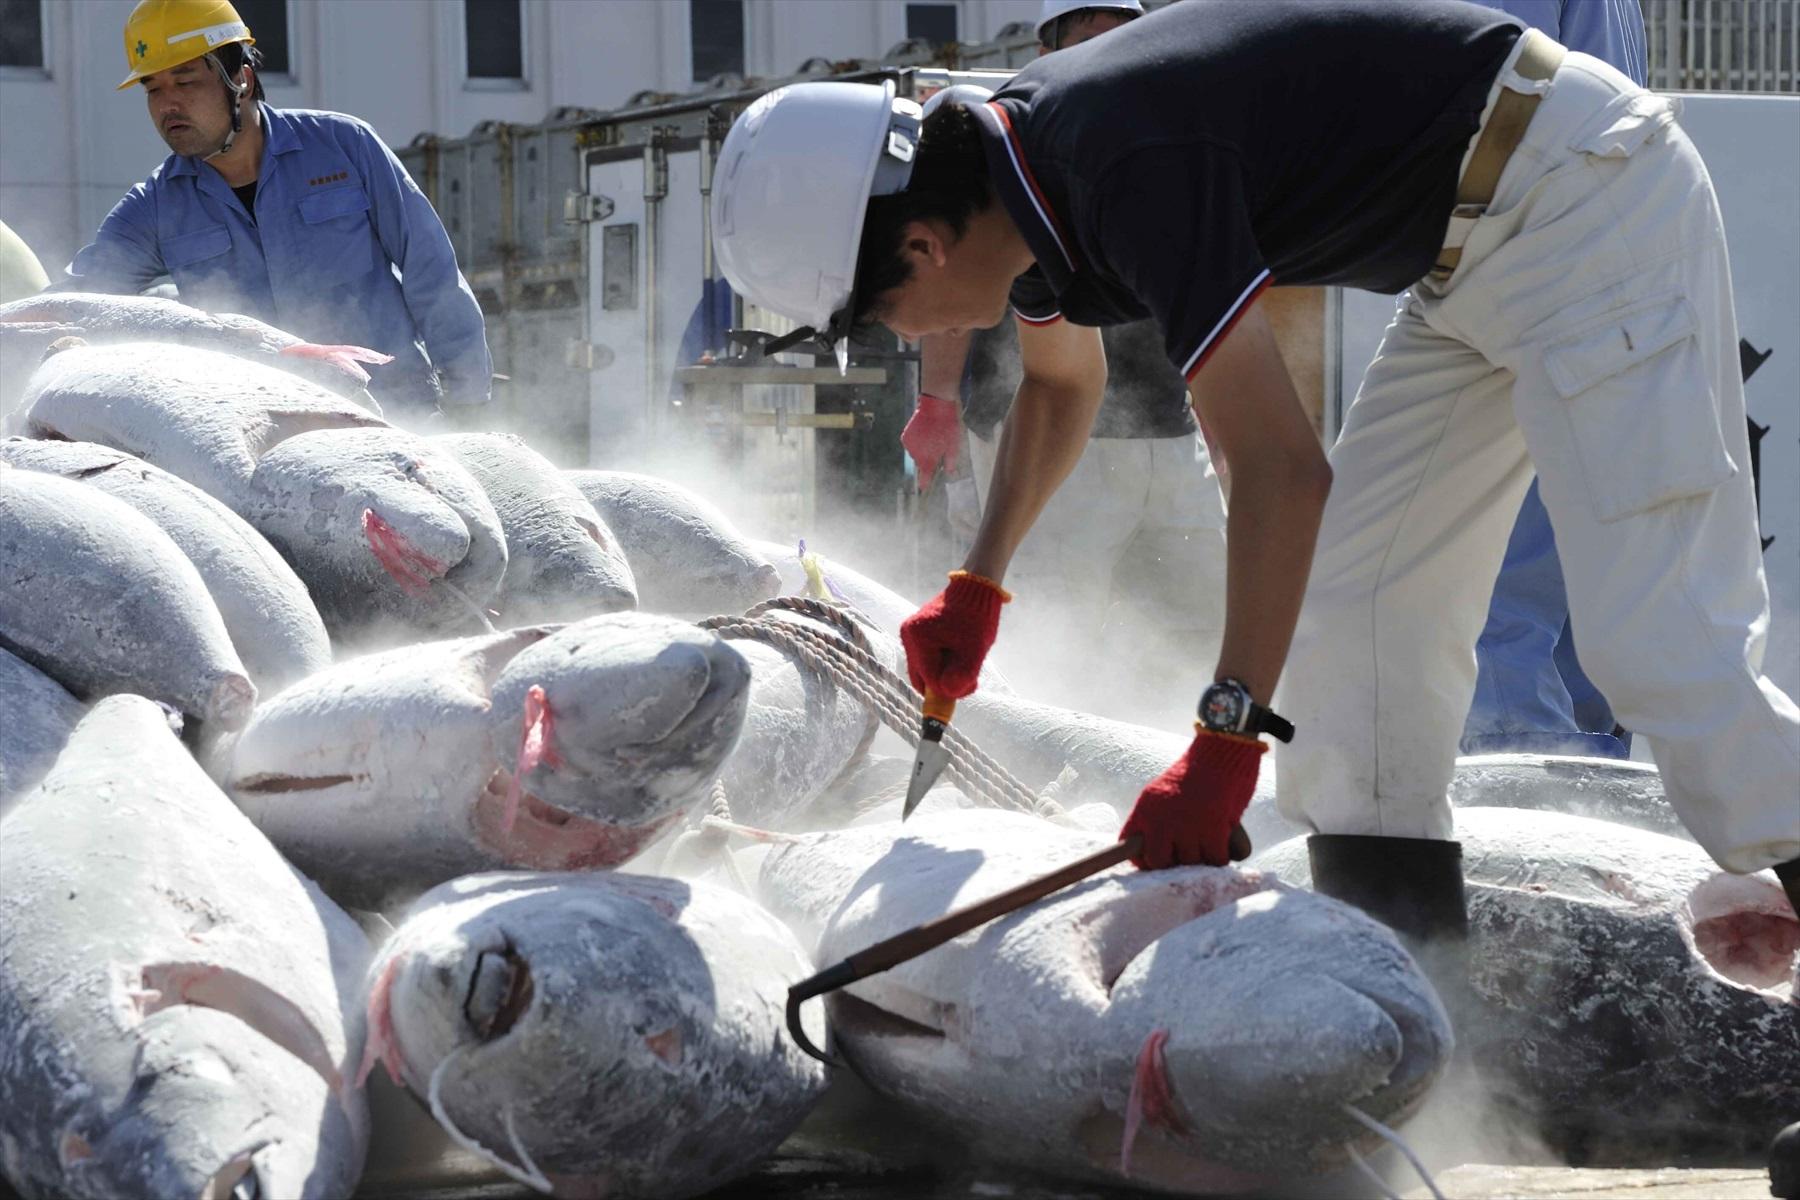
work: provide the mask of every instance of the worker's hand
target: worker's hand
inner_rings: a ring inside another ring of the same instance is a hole
[[[966,697],[976,690],[981,666],[996,637],[1001,605],[1011,599],[1010,594],[991,581],[964,571],[954,571],[946,588],[900,625],[900,637],[907,656],[909,680],[916,689],[954,699]]]
[[[1143,789],[1120,833],[1120,840],[1141,833],[1144,845],[1132,863],[1145,870],[1197,864],[1221,866],[1248,853],[1232,853],[1232,832],[1251,800],[1265,746],[1258,739],[1200,729],[1186,754]]]
[[[914,462],[921,492],[928,490],[941,462],[944,469],[954,471],[958,464],[962,447],[962,428],[958,404],[928,393],[920,393],[915,410],[900,435],[900,441]]]

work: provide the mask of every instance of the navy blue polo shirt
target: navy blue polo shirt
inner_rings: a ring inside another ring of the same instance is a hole
[[[1037,265],[1014,284],[1013,309],[1025,321],[1112,325],[1154,316],[1170,361],[1188,381],[1264,286],[1336,284],[1395,294],[1426,274],[1443,242],[1460,165],[1494,78],[1525,27],[1501,12],[1456,0],[1186,0],[1023,68],[988,104],[976,106],[996,193],[1033,250]]]

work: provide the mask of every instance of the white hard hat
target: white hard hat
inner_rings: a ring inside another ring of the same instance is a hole
[[[1128,12],[1134,15],[1143,15],[1145,11],[1141,0],[1043,0],[1036,29],[1039,39],[1043,37],[1045,27],[1058,18],[1074,12],[1089,10],[1115,10]]]
[[[827,82],[794,84],[763,95],[737,118],[720,149],[711,201],[714,245],[720,268],[733,289],[752,302],[802,323],[803,328],[775,342],[775,350],[815,334],[836,345],[841,366],[852,316],[855,266],[869,197],[903,192],[909,181],[923,113],[914,101],[897,97],[893,81],[877,85]]]

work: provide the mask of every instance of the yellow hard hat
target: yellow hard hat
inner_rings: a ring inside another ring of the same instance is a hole
[[[127,19],[124,29],[124,44],[129,73],[117,89],[124,89],[153,74],[202,57],[228,43],[254,44],[255,39],[229,0],[140,0]]]

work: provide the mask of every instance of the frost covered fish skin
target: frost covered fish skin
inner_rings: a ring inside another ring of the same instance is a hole
[[[1458,809],[1469,807],[1539,809],[1622,824],[1691,841],[1691,837],[1668,801],[1659,770],[1653,764],[1607,758],[1516,753],[1459,757],[1449,790],[1451,804]]]
[[[878,720],[861,702],[783,650],[755,639],[736,637],[730,642],[750,664],[751,681],[742,736],[719,776],[732,816],[738,821],[770,829],[796,828],[812,804],[870,743]],[[770,616],[833,637],[842,637],[836,627],[792,612],[777,611]],[[899,647],[877,639],[877,656],[892,662]]]
[[[135,692],[163,702],[218,729],[236,729],[247,718],[257,694],[200,575],[168,535],[125,502],[77,482],[43,472],[0,466],[0,643],[84,699],[120,692]]]
[[[226,1197],[248,1175],[250,1196],[305,1198],[346,1197],[360,1173],[369,1134],[364,1100],[352,1085],[364,1043],[360,987],[369,947],[357,926],[288,866],[210,782],[170,732],[160,709],[140,696],[102,700],[81,723],[52,772],[0,818],[7,867],[0,877],[0,1147],[9,1181],[30,1197]]]
[[[85,708],[56,681],[0,647],[0,710],[5,716],[0,722],[0,812],[4,812],[8,800],[33,786],[48,771]]]
[[[287,856],[347,903],[378,908],[396,895],[411,896],[456,875],[499,868],[594,869],[626,861],[700,797],[736,740],[749,683],[745,662],[729,645],[691,624],[645,614],[621,612],[562,628],[532,627],[455,641],[421,644],[345,662],[300,682],[264,704],[231,748],[224,782],[239,804]]]
[[[1346,1165],[1346,1147],[1367,1148],[1367,1133],[1339,1107],[1348,1101],[1379,1121],[1399,1122],[1418,1105],[1450,1057],[1449,1024],[1433,992],[1389,931],[1354,910],[1248,871],[1192,867],[1150,872],[1116,869],[991,923],[834,996],[830,1014],[834,1044],[878,1092],[1000,1157],[1066,1175],[1117,1180],[1209,1194],[1267,1188]],[[825,965],[957,906],[982,899],[1101,848],[1107,840],[1019,814],[970,810],[916,814],[909,822],[809,835],[766,850],[755,890]]]
[[[459,632],[479,627],[477,608],[485,608],[497,594],[508,564],[508,550],[499,518],[482,488],[450,455],[427,439],[392,428],[327,430],[290,437],[261,457],[239,504],[239,512],[285,556],[306,584],[333,637],[351,639],[372,633],[380,617],[417,629]]]
[[[95,444],[13,438],[0,441],[0,463],[51,473],[79,481],[126,503],[166,532],[197,570],[219,610],[233,645],[259,689],[266,694],[331,663],[331,649],[327,633],[303,582],[267,541],[227,507],[185,481],[124,452]]]
[[[477,1149],[511,1176],[559,1196],[670,1200],[700,1194],[746,1172],[781,1143],[825,1090],[825,1069],[794,1046],[784,1032],[785,991],[812,969],[790,933],[751,901],[712,887],[637,874],[485,874],[448,883],[419,899],[372,969],[371,1017],[384,1060],[466,1148]]]
[[[235,509],[261,455],[285,439],[313,429],[385,428],[386,422],[351,401],[285,372],[213,351],[159,343],[131,343],[119,345],[70,347],[50,356],[32,375],[24,395],[26,436],[95,442],[125,451],[173,473]]]
[[[639,606],[632,568],[604,519],[558,468],[515,435],[490,433],[458,433],[431,438],[432,444],[446,449],[485,490],[503,526],[509,558],[496,605],[508,624],[573,620]]]
[[[918,605],[865,574],[819,553],[817,561],[829,588],[835,589],[834,596],[853,607],[889,637],[897,638],[900,624],[917,610]],[[808,584],[797,546],[755,540],[751,545],[757,553],[767,558],[778,571],[783,594],[807,594]],[[990,669],[983,672],[983,690],[988,689],[993,673]]]
[[[779,593],[777,573],[716,506],[692,490],[668,480],[637,473],[614,471],[572,470],[565,473],[608,524],[632,565],[640,606],[648,611],[698,616],[737,613]]]
[[[1792,1117],[1800,1063],[1800,925],[1771,872],[1746,877],[1725,874],[1692,842],[1579,816],[1514,808],[1463,808],[1456,811],[1470,915],[1470,971],[1476,1008],[1457,1033],[1497,1095],[1554,1143],[1639,1162],[1664,1162],[1655,1149],[1668,1143],[1757,1150]],[[1311,880],[1303,838],[1258,854],[1255,864],[1302,886]]]
[[[261,362],[307,379],[339,394],[353,396],[366,387],[369,376],[356,362],[373,362],[385,357],[351,347],[313,347],[300,338],[248,316],[230,313],[212,314],[176,301],[158,297],[66,292],[40,294],[0,306],[0,325],[62,325],[94,345],[120,341],[167,342],[213,350]]]

